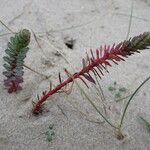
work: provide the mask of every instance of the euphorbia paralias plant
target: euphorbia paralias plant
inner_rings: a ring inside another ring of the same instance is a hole
[[[75,80],[76,79],[80,79],[88,88],[88,85],[85,79],[88,81],[93,83],[96,84],[96,82],[94,78],[91,74],[92,73],[100,78],[104,75],[104,69],[106,72],[109,65],[111,68],[111,62],[118,64],[119,61],[125,61],[125,58],[127,58],[135,53],[140,53],[141,50],[148,49],[148,48],[150,45],[150,33],[148,32],[144,32],[144,33],[124,41],[119,43],[118,45],[114,44],[111,46],[102,46],[99,48],[95,50],[95,52],[94,53],[91,49],[91,53],[89,56],[87,53],[86,59],[83,59],[82,62],[83,66],[81,70],[77,72],[72,75],[70,75],[67,79],[62,82],[61,78],[59,75],[60,82],[54,89],[50,89],[50,91],[45,91],[42,96],[35,105],[32,111],[34,114],[38,114],[40,112],[41,108],[46,100],[52,95],[56,93],[64,87]],[[68,75],[70,73],[65,69],[65,71]]]

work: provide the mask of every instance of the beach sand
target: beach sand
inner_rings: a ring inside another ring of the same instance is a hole
[[[82,67],[82,58],[86,56],[86,51],[89,52],[90,48],[94,50],[102,45],[110,45],[117,43],[126,39],[130,20],[132,3],[131,0],[55,0],[0,0],[0,19],[12,30],[16,32],[21,29],[26,28],[35,33],[42,48],[41,50],[35,40],[33,34],[31,35],[30,49],[25,60],[25,64],[29,66],[35,70],[51,77],[47,80],[24,67],[24,77],[23,90],[18,93],[8,94],[3,84],[4,77],[1,73],[4,71],[3,62],[4,51],[12,34],[0,36],[0,50],[1,54],[0,59],[0,141],[0,150],[92,150],[150,150],[150,135],[139,120],[139,115],[150,120],[150,82],[147,82],[135,96],[127,112],[124,123],[122,132],[127,136],[122,140],[118,140],[115,135],[114,129],[106,123],[96,124],[88,119],[104,121],[101,117],[83,96],[75,85],[70,95],[63,93],[53,95],[46,103],[46,107],[49,111],[37,116],[33,116],[31,112],[33,106],[32,101],[37,101],[37,94],[41,95],[44,90],[48,90],[50,79],[55,86],[59,83],[58,75],[60,71],[63,79],[67,78],[63,69],[66,68],[72,73],[79,71]],[[122,97],[130,94],[149,76],[150,70],[150,50],[145,50],[140,54],[136,54],[128,58],[125,62],[121,62],[108,69],[110,74],[106,73],[100,81],[106,99],[105,103],[107,110],[108,116],[113,123],[117,124],[127,99],[123,100],[119,102],[115,102],[114,94],[107,89],[115,82],[117,83],[117,88],[124,87],[128,90],[124,93],[122,93]],[[150,0],[134,0],[131,26],[129,36],[132,37],[140,34],[146,31],[150,31]],[[94,85],[90,84],[92,88],[88,89],[79,80],[79,83],[101,111],[102,103],[95,90]],[[53,130],[55,134],[52,141],[48,143],[46,132],[52,123],[54,126]],[[73,49],[68,48],[65,43],[67,40],[74,40],[74,45]],[[2,24],[0,27],[0,35],[10,33]],[[64,55],[74,68],[73,70],[64,59]],[[87,119],[84,114],[89,118]]]

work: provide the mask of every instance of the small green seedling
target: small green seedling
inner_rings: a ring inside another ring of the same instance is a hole
[[[123,95],[126,94],[127,90],[125,87],[118,87],[116,80],[111,87],[110,85],[108,88],[108,89],[114,97],[116,100],[117,103],[119,98],[119,100],[122,99]]]
[[[116,87],[117,83],[116,80],[113,84],[113,86],[109,86],[108,89],[111,93],[112,92],[116,91]]]
[[[108,90],[111,92],[115,91],[117,89],[111,86],[109,88],[108,86]]]
[[[122,97],[122,96],[120,92],[119,92],[115,94],[115,98],[117,98],[117,99]]]
[[[147,130],[150,134],[150,122],[147,121],[147,120],[140,116],[140,119],[143,123],[146,130],[147,128]]]
[[[47,141],[50,142],[52,141],[54,136],[55,136],[55,133],[53,129],[54,125],[55,124],[51,124],[51,126],[50,124],[48,130],[45,134],[47,135]]]

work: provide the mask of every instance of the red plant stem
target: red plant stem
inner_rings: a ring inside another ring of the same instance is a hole
[[[89,71],[93,69],[93,67],[98,66],[98,65],[103,63],[105,62],[105,58],[106,59],[109,59],[109,56],[107,56],[107,58],[106,57],[105,54],[104,56],[98,59],[95,59],[94,62],[93,62],[81,70],[80,72],[76,73],[71,77],[70,77],[63,82],[56,86],[56,88],[54,88],[54,89],[50,91],[41,98],[41,100],[39,100],[32,110],[33,113],[37,113],[41,107],[42,105],[47,99],[49,97],[55,93],[68,84],[73,81],[73,79],[79,78],[80,76]]]
[[[11,87],[15,93],[17,90],[17,89],[16,85],[14,81],[12,81],[12,87]]]

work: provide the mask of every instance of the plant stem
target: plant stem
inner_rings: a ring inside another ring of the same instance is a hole
[[[104,58],[102,57],[98,59],[94,62],[83,68],[77,73],[75,73],[72,77],[68,77],[66,80],[59,84],[52,90],[49,91],[49,92],[42,96],[42,97],[37,103],[34,107],[32,111],[33,113],[37,113],[41,107],[42,105],[47,99],[49,97],[58,91],[63,87],[70,83],[71,82],[75,79],[79,78],[81,75],[86,74],[84,73],[91,70],[96,66],[98,66],[96,65],[104,61]]]
[[[98,83],[98,87],[99,87],[98,89],[95,85],[96,90],[97,90],[102,101],[104,111],[106,116],[107,116],[107,112],[106,107],[104,103],[105,99],[104,93],[100,84],[96,75],[95,76],[96,82]]]
[[[0,20],[0,23],[8,30],[12,33],[15,34],[15,32],[10,29],[7,25]]]
[[[74,81],[77,85],[80,90],[84,95],[90,103],[94,108],[106,122],[112,127],[116,129],[118,129],[118,127],[117,127],[110,122],[99,110],[96,106],[88,96],[85,92],[80,86],[77,82],[78,81]]]
[[[49,59],[43,49],[39,42],[37,37],[33,30],[32,31],[33,35],[36,42],[39,48],[43,54],[46,59],[49,60]]]
[[[133,12],[134,0],[132,0],[131,9],[130,17],[129,22],[127,33],[126,37],[126,41],[129,37],[129,35],[131,28],[132,20],[133,16]]]
[[[118,127],[117,127],[110,122],[100,111],[92,101],[86,93],[81,87],[77,81],[75,80],[74,79],[73,75],[72,75],[67,71],[69,77],[72,78],[72,79],[76,84],[80,90],[84,95],[90,103],[94,108],[106,122],[112,127],[116,129],[118,129]]]
[[[131,94],[129,95],[128,95],[122,98],[114,100],[117,102],[119,102],[130,97],[132,94]]]
[[[46,78],[47,79],[50,77],[36,71],[25,64],[23,64],[23,66],[33,72]]]
[[[128,107],[131,101],[140,88],[150,79],[150,75],[149,77],[145,79],[135,91],[130,98],[127,103],[123,112],[119,126],[120,130],[123,124],[124,118]]]

